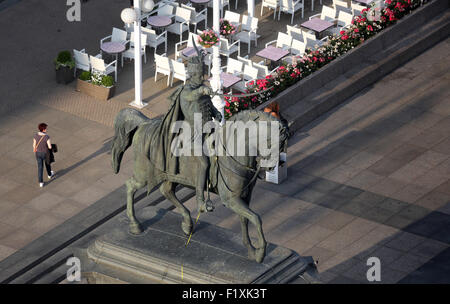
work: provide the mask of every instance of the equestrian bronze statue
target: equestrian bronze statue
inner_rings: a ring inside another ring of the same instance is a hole
[[[127,214],[130,221],[130,233],[140,234],[143,230],[134,213],[134,195],[139,188],[147,187],[148,193],[158,186],[162,194],[180,210],[183,217],[181,228],[186,235],[190,235],[194,226],[189,210],[176,198],[175,187],[181,185],[196,189],[196,199],[199,212],[212,211],[212,206],[210,202],[205,201],[204,191],[217,194],[224,205],[239,215],[241,223],[243,242],[248,249],[249,258],[261,263],[265,256],[266,244],[259,215],[252,211],[249,207],[252,192],[258,175],[271,168],[262,168],[261,163],[266,157],[260,149],[261,144],[249,137],[248,132],[243,136],[238,134],[240,130],[233,128],[227,130],[224,126],[216,125],[214,132],[206,133],[195,131],[194,114],[201,114],[202,123],[221,120],[221,115],[212,104],[210,96],[214,94],[211,89],[203,84],[203,71],[204,67],[202,54],[190,59],[188,65],[189,79],[170,96],[170,104],[168,112],[162,118],[150,119],[137,110],[129,108],[121,110],[114,120],[115,134],[112,147],[112,166],[115,173],[119,173],[121,160],[126,149],[132,146],[134,151],[134,175],[126,181],[127,195]],[[193,142],[208,142],[207,146],[211,151],[220,147],[226,152],[221,154],[206,153],[203,149],[201,155],[177,155],[173,152],[174,142],[179,141],[178,133],[173,133],[173,125],[177,122],[186,122],[194,132],[189,138]],[[261,111],[250,110],[241,112],[233,116],[227,122],[255,123],[259,133],[262,124],[276,124],[279,146],[269,148],[283,149],[287,142],[287,129],[278,119]],[[237,155],[229,150],[227,143],[228,138],[237,139],[237,144],[257,153],[245,155]],[[248,220],[257,228],[257,245],[253,246],[248,233]],[[268,148],[272,142],[271,138],[266,138],[263,146]]]

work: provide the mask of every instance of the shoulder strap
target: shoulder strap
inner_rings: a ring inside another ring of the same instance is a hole
[[[35,152],[36,152],[39,145],[43,139],[46,135],[43,135],[39,141],[36,145],[34,151]]]

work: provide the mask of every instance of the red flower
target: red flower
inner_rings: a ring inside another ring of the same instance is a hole
[[[367,28],[369,31],[373,31],[373,29],[371,25],[368,25]]]
[[[354,30],[355,33],[358,33],[359,31],[358,27],[357,29],[356,27]]]
[[[347,35],[344,35],[340,38],[345,41],[346,40],[349,38]]]

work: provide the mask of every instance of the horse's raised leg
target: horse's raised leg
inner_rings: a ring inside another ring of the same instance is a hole
[[[163,195],[176,206],[180,210],[183,217],[183,221],[181,226],[183,231],[186,235],[190,235],[192,231],[193,226],[192,221],[189,210],[178,200],[175,194],[174,189],[175,191],[175,186],[176,185],[171,182],[167,181],[163,183],[162,183],[160,187],[160,190]]]
[[[244,244],[248,249],[248,255],[249,259],[255,259],[255,249],[251,243],[248,232],[248,219],[242,216],[240,216],[241,228],[242,235],[242,239]]]
[[[130,233],[135,234],[139,234],[143,232],[143,230],[142,226],[138,221],[135,216],[134,205],[134,196],[137,190],[143,188],[146,184],[146,182],[140,182],[136,181],[134,177],[132,177],[126,181],[127,193],[127,215],[130,221],[129,227],[130,229]]]
[[[228,207],[236,213],[241,216],[249,220],[256,227],[258,234],[258,246],[256,246],[255,254],[255,258],[256,262],[261,263],[265,256],[265,252],[267,243],[264,236],[262,229],[262,223],[260,218],[257,214],[250,210],[246,203],[240,198],[234,198],[229,201]],[[248,241],[250,245],[252,244],[248,236],[248,229],[246,232],[247,238],[244,242]]]

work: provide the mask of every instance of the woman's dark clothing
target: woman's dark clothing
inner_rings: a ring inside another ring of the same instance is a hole
[[[38,166],[38,175],[39,183],[43,183],[43,164],[45,164],[46,169],[48,176],[51,176],[51,168],[50,164],[47,164],[46,159],[47,152],[37,152],[35,153]]]

